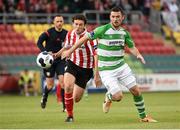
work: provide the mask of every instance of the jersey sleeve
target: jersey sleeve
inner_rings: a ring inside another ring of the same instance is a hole
[[[38,48],[42,51],[46,51],[45,47],[43,46],[43,42],[47,40],[49,36],[49,34],[47,30],[46,32],[44,32],[40,35],[38,40],[37,43]]]
[[[133,48],[134,46],[134,42],[129,32],[127,30],[126,32],[125,39],[125,43],[129,48]]]
[[[101,26],[99,27],[98,27],[94,30],[91,32],[87,34],[90,39],[93,40],[101,37],[102,32],[103,34],[104,28],[105,27]]]
[[[93,51],[93,55],[97,55],[97,40],[93,40],[91,43]]]
[[[70,36],[71,32],[68,32],[65,39],[63,47],[65,48],[69,48],[71,46],[70,43]]]

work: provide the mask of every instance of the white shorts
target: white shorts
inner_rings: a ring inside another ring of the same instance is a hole
[[[124,65],[119,68],[115,69],[116,70],[100,71],[99,73],[102,81],[105,86],[106,87],[108,91],[107,93],[111,93],[113,95],[118,92],[121,91],[123,86],[129,89],[135,86],[136,85],[136,81],[135,77],[132,72],[129,66],[125,63]]]

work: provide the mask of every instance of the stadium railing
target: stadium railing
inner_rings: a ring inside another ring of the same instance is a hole
[[[24,13],[20,14],[8,13],[0,13],[0,24],[8,24],[23,23],[21,24],[27,23],[25,24],[34,23],[49,23],[49,25],[52,21],[52,18],[57,15],[61,14],[64,17],[65,23],[71,23],[72,16],[76,15],[75,14],[69,13],[54,13],[50,14],[44,13]],[[88,23],[93,24],[104,24],[109,22],[109,11],[104,11],[90,10],[86,10],[82,13],[87,16],[88,22]],[[143,16],[142,12],[138,11],[132,11],[127,13],[127,19],[123,22],[130,24],[143,24]]]

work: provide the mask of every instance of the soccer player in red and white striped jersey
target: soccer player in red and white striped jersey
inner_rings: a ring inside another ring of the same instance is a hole
[[[96,45],[94,41],[89,40],[79,48],[73,53],[72,54],[67,61],[67,67],[65,70],[64,78],[65,94],[65,102],[67,113],[67,118],[64,122],[73,122],[73,103],[75,102],[79,102],[81,99],[85,90],[87,82],[91,79],[93,75],[94,59],[94,50]],[[64,51],[68,49],[75,44],[76,44],[77,39],[78,40],[82,37],[87,33],[85,26],[87,21],[85,16],[83,15],[75,15],[72,20],[73,24],[73,30],[68,32],[66,36],[66,38],[64,46],[58,53],[52,54],[55,58],[60,56],[63,52]]]
[[[76,50],[75,51],[71,56],[70,59],[73,63],[80,67],[85,68],[93,68],[93,63],[94,65],[93,59],[93,55],[92,57],[93,52],[92,48],[94,45],[94,41],[86,41],[86,43],[80,48]],[[86,34],[87,34],[87,31],[85,30],[80,34],[77,33],[78,30],[76,29],[73,30],[68,32],[67,36],[66,37],[65,44],[65,48],[67,48],[73,46],[76,42],[78,40]],[[77,24],[79,23],[75,23],[73,24]],[[78,24],[77,26],[79,26]]]

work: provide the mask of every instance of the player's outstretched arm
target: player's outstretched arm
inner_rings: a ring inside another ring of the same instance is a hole
[[[95,64],[94,71],[94,82],[96,86],[97,87],[101,87],[102,86],[102,82],[99,74],[98,65],[98,56],[96,55],[94,55],[94,66]]]
[[[61,56],[62,54],[66,49],[64,46],[62,49],[57,52],[52,54],[54,59],[55,59]]]
[[[136,47],[132,47],[134,48],[129,48],[130,52],[135,56],[136,56],[136,58],[140,60],[144,65],[146,62],[141,54]]]
[[[79,47],[84,43],[85,43],[85,41],[89,40],[89,37],[86,35],[85,35],[77,41],[70,49],[62,53],[61,58],[66,58],[70,57],[71,54]]]

